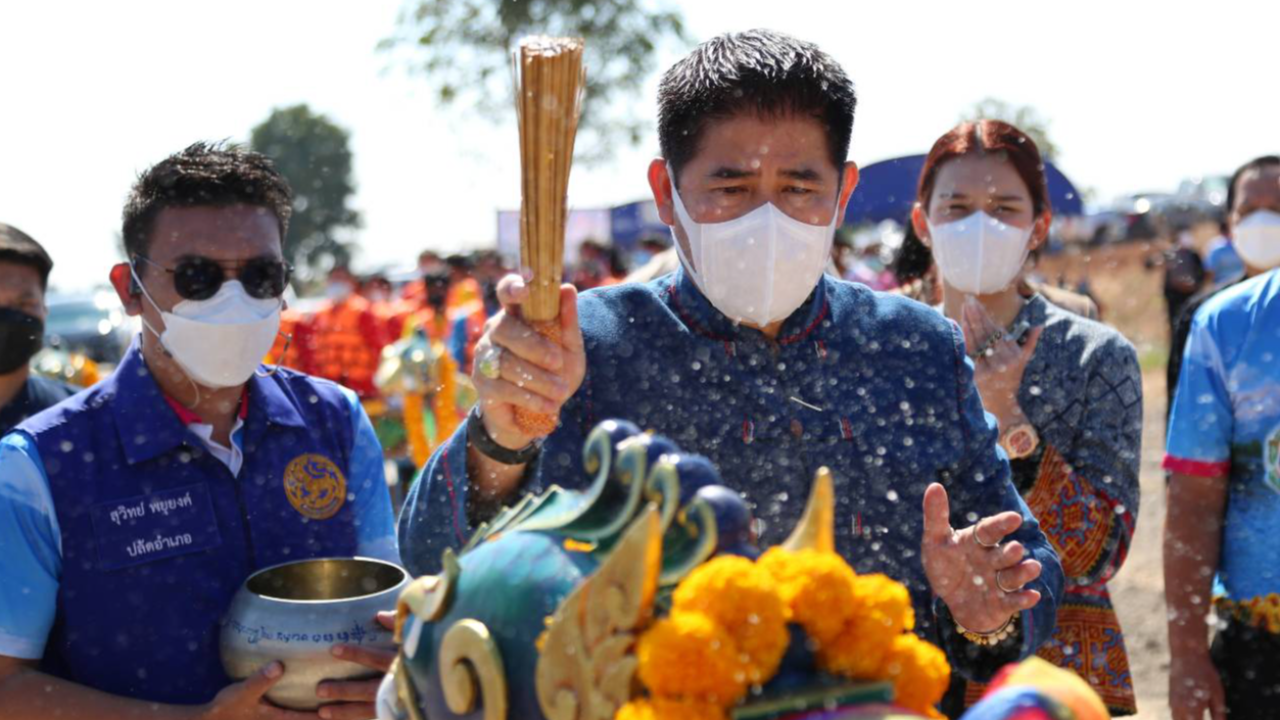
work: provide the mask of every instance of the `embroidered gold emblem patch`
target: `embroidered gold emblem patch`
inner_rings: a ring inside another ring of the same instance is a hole
[[[316,454],[304,454],[292,460],[285,470],[283,482],[285,492],[292,506],[305,517],[316,520],[328,519],[338,512],[346,501],[346,479],[336,465],[329,458]]]

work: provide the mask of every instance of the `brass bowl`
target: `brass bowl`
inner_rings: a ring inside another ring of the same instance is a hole
[[[323,680],[351,680],[377,677],[377,671],[333,657],[329,649],[337,643],[394,650],[393,634],[375,621],[377,612],[393,610],[399,595],[410,579],[406,571],[393,563],[367,558],[325,558],[292,562],[263,569],[250,576],[235,595],[221,626],[220,645],[222,663],[229,677],[240,681],[271,661],[281,661],[285,667],[285,674],[265,696],[279,706],[300,710],[313,710],[326,703],[316,695],[316,685]]]

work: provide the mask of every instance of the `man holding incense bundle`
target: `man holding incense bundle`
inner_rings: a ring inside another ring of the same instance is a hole
[[[505,310],[492,319],[477,348],[475,380],[481,401],[466,422],[430,459],[401,516],[402,559],[415,575],[437,571],[443,549],[458,546],[494,509],[545,487],[585,482],[580,458],[586,433],[599,421],[620,417],[669,437],[682,448],[708,456],[753,506],[763,547],[780,542],[801,516],[815,470],[827,465],[836,477],[838,550],[860,573],[883,572],[911,588],[921,634],[943,647],[959,673],[984,680],[1003,663],[1031,654],[1052,632],[1063,578],[1058,559],[1011,483],[993,419],[984,413],[958,327],[924,306],[822,275],[834,234],[859,175],[848,155],[856,99],[852,84],[835,61],[813,45],[768,30],[723,35],[704,44],[665,73],[659,92],[659,134],[663,157],[650,164],[648,176],[660,215],[673,229],[683,268],[647,284],[627,284],[577,295],[571,286],[561,287],[557,334],[527,322],[531,284],[512,275],[498,289]],[[559,418],[544,438],[516,415],[532,412]]]

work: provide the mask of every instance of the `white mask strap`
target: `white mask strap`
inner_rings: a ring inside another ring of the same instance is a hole
[[[277,336],[285,338],[285,343],[275,364],[265,372],[255,370],[255,374],[259,377],[264,378],[269,378],[278,373],[282,366],[281,364],[286,356],[293,339],[293,334],[288,334],[278,331]]]
[[[130,261],[129,266],[132,279],[139,289],[145,300],[151,304],[158,314],[163,317],[165,311],[162,310],[150,295],[136,271],[136,267],[134,263]],[[154,328],[146,319],[144,315],[140,314],[139,318],[144,328],[152,333],[160,344],[161,349],[172,358],[172,355],[164,345],[161,339],[161,333]]]
[[[974,213],[974,218],[978,224],[977,263],[979,270],[978,285],[981,287],[985,278],[985,273],[990,269],[986,267],[985,260],[985,241],[988,227],[987,225],[988,219],[983,211],[978,211]]]
[[[177,361],[174,355],[165,345],[161,335],[146,319],[144,315],[140,314],[139,319],[144,328],[152,333],[161,350],[165,355],[176,363]],[[135,265],[130,261],[129,265],[132,278],[139,288],[143,296],[163,318],[164,312],[149,294],[137,273]],[[186,409],[193,409],[199,405],[202,399],[199,384],[184,371],[183,375],[190,383],[195,393],[195,402]]]

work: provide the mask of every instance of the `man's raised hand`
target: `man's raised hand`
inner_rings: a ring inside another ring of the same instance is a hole
[[[942,484],[934,483],[927,488],[923,501],[924,527],[922,542],[922,562],[933,592],[945,603],[956,622],[973,632],[986,633],[1000,629],[1015,613],[1033,608],[1040,601],[1040,592],[1024,588],[1040,576],[1042,568],[1038,561],[1026,558],[1025,548],[1018,542],[1003,542],[1006,537],[1021,528],[1022,518],[1018,513],[1010,511],[980,520],[973,525],[957,531],[951,526],[948,494]]]

